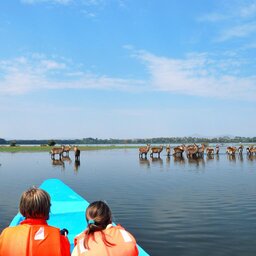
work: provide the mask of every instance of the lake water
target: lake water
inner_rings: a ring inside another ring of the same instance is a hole
[[[106,200],[113,212],[115,222],[120,223],[136,237],[138,243],[151,255],[187,255],[235,255],[244,256],[255,255],[256,249],[256,157],[249,158],[246,154],[230,158],[223,153],[213,159],[209,159],[205,156],[200,161],[184,159],[167,158],[164,152],[160,159],[139,160],[137,149],[124,149],[120,150],[110,150],[88,151],[81,152],[80,167],[74,163],[74,153],[70,152],[71,161],[65,160],[64,165],[58,162],[52,163],[49,153],[0,153],[0,230],[9,225],[10,221],[17,212],[20,195],[24,190],[33,185],[39,186],[46,178],[59,178],[90,202],[97,200]]]

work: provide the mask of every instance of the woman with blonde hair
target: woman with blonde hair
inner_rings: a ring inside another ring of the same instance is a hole
[[[86,210],[86,220],[88,225],[85,231],[84,231],[75,238],[75,247],[72,253],[72,256],[91,256],[95,255],[106,256],[138,256],[138,250],[135,238],[120,225],[116,226],[112,225],[112,217],[111,210],[105,202],[101,201],[96,201],[91,203]]]

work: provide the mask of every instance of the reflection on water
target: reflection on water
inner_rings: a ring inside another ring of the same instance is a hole
[[[244,159],[244,158],[242,154],[240,154],[242,153],[238,154],[238,158],[242,163]]]
[[[169,165],[170,165],[171,160],[170,156],[167,155],[166,158],[166,164]]]
[[[158,165],[163,166],[163,161],[161,157],[151,157],[151,161],[152,165]]]
[[[139,244],[143,247],[152,255],[195,256],[209,254],[215,255],[254,256],[256,249],[255,237],[256,233],[256,206],[255,202],[256,188],[256,156],[243,154],[228,157],[224,152],[211,158],[187,159],[187,157],[171,157],[139,159],[137,149],[86,151],[86,163],[84,157],[85,152],[81,152],[81,163],[74,160],[74,156],[70,154],[70,158],[52,161],[47,153],[0,153],[0,230],[8,225],[13,216],[17,213],[18,204],[21,192],[33,185],[40,185],[46,178],[59,178],[70,186],[90,202],[97,200],[106,200],[112,209],[116,223],[121,223],[126,229],[134,234]]]
[[[241,162],[245,161],[244,160],[244,155],[240,153],[236,155],[235,154],[233,155],[227,155],[227,159],[232,162],[236,162],[238,160]]]
[[[175,164],[176,163],[177,165],[177,163],[181,164],[185,164],[185,159],[182,155],[180,156],[173,156],[173,160]]]
[[[227,159],[232,162],[232,161],[236,162],[236,155],[231,155],[227,154]]]
[[[247,155],[247,159],[250,161],[255,161],[256,159],[256,155]]]
[[[206,155],[206,160],[209,161],[214,160],[214,156],[215,157],[212,153],[212,155],[207,154],[209,155]]]
[[[205,161],[203,157],[199,157],[201,158],[188,158],[188,161],[189,165],[193,165],[197,166],[197,167],[201,165],[202,166],[203,166],[205,165]]]
[[[65,164],[64,161],[61,160],[63,159],[52,159],[52,163],[53,167],[60,167],[63,172],[65,168]]]
[[[139,158],[139,163],[141,167],[145,167],[150,168],[150,161],[146,158]]]
[[[72,162],[71,158],[68,156],[63,156],[62,159],[62,161],[67,162],[69,164],[73,163]]]
[[[68,156],[70,155],[65,155],[67,156],[63,156],[59,159],[52,159],[52,166],[56,168],[56,167],[61,169],[61,171],[65,171],[66,166],[65,165],[66,162],[69,166],[70,165],[72,164],[72,159]],[[74,160],[74,167],[73,169],[75,173],[77,173],[80,167],[80,160]]]
[[[74,163],[74,172],[77,173],[80,167],[80,160],[75,160]]]

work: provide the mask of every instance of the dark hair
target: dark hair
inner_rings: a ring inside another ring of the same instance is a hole
[[[45,219],[45,220],[49,219],[50,205],[51,207],[50,200],[50,195],[45,191],[41,189],[34,187],[33,187],[24,192],[21,196],[20,200],[19,209],[21,214],[26,218]]]
[[[101,232],[103,241],[107,246],[111,246],[115,245],[109,242],[108,242],[104,233],[103,230],[106,229],[107,225],[112,223],[112,215],[111,211],[109,207],[105,202],[101,201],[95,201],[88,206],[86,210],[86,218],[87,222],[89,221],[87,230],[85,231],[85,235],[84,246],[89,249],[88,243],[89,239],[90,236],[94,236],[94,232],[99,231]],[[93,223],[90,222],[92,221]]]

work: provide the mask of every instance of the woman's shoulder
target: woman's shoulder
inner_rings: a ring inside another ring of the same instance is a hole
[[[118,224],[117,226],[113,226],[113,224],[109,229],[108,227],[105,231],[105,233],[113,237],[119,237],[125,241],[123,242],[136,242],[136,241],[133,235],[125,229],[125,228]]]
[[[74,241],[74,245],[75,245],[79,242],[77,241],[84,239],[86,230],[84,231],[83,231],[75,236]]]

